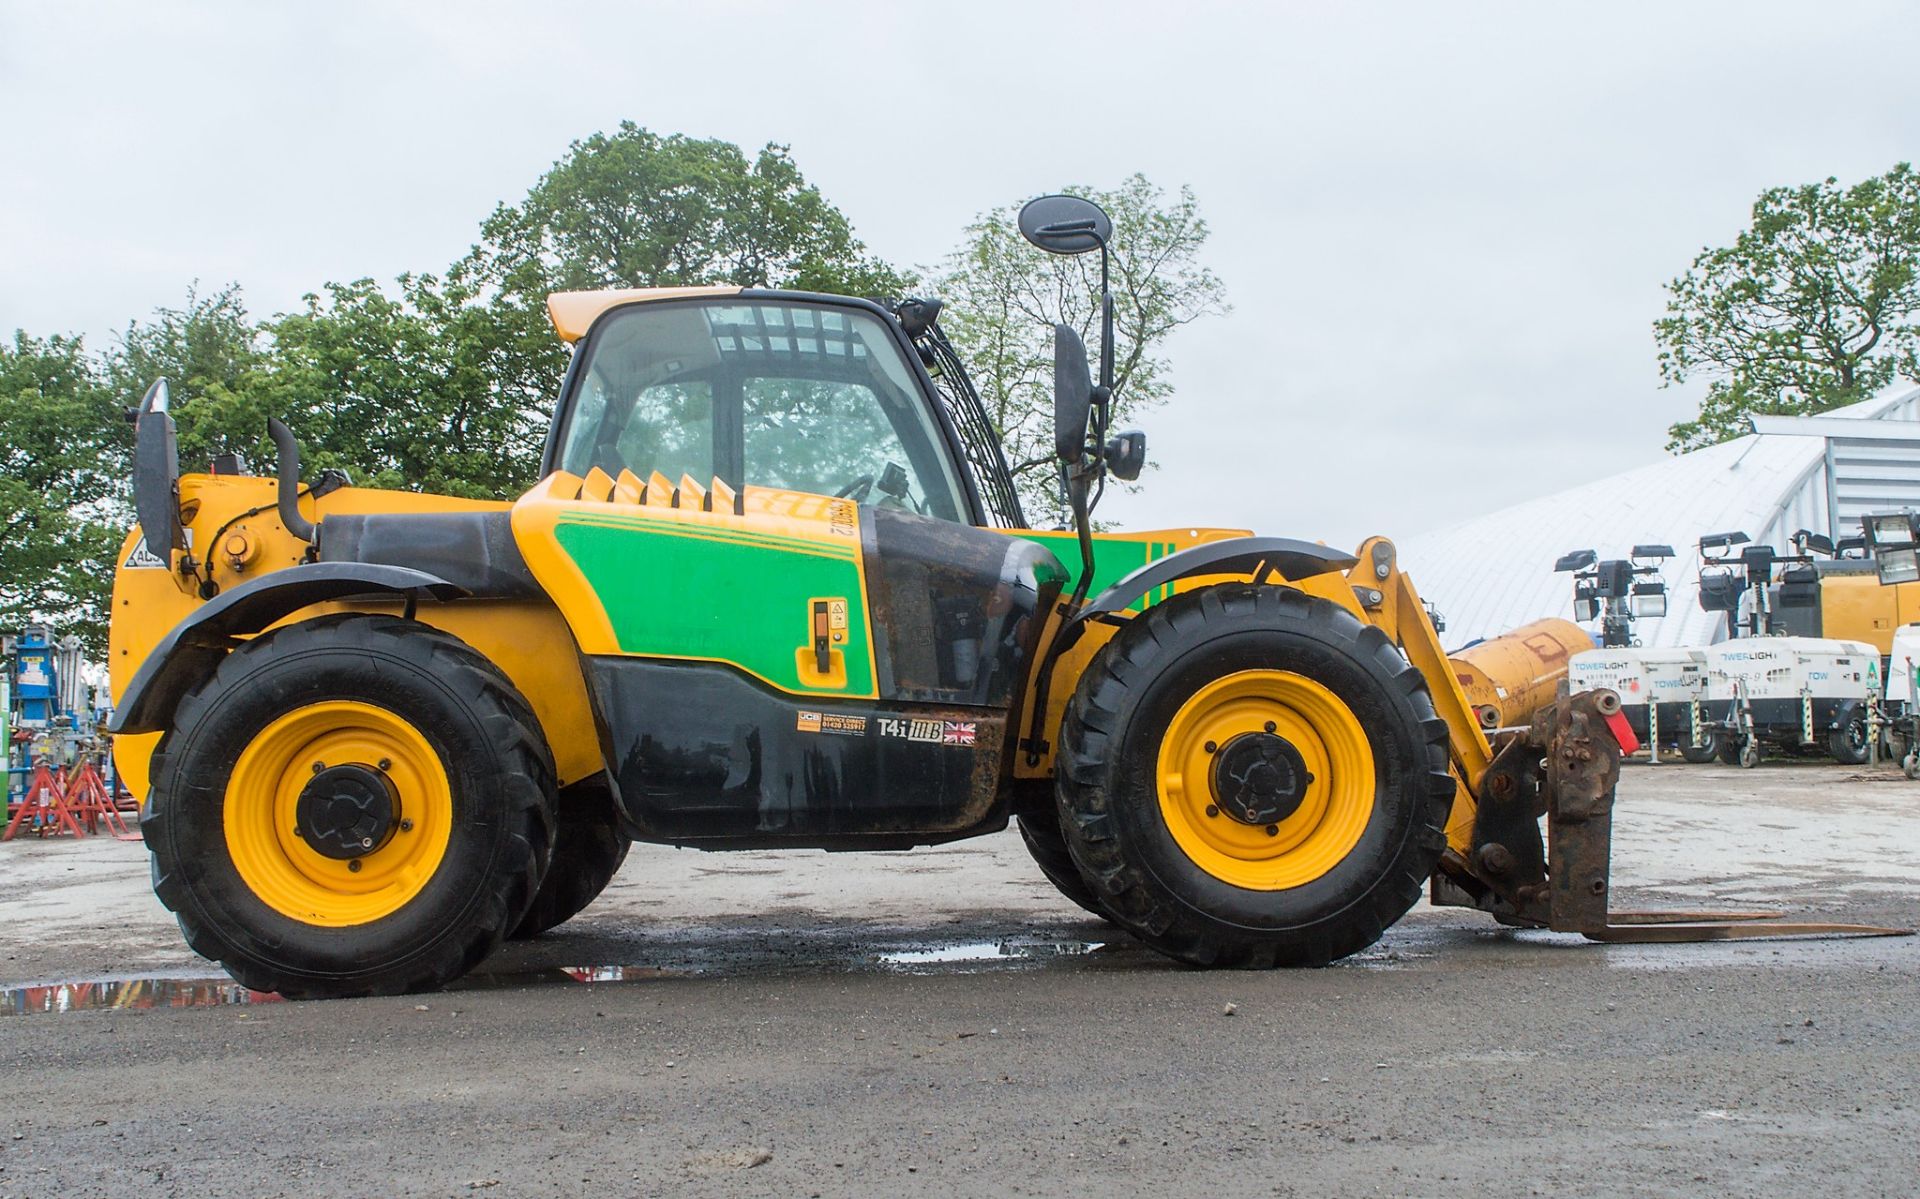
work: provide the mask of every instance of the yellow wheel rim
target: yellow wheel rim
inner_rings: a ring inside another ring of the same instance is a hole
[[[239,755],[226,787],[224,810],[225,843],[237,873],[257,898],[283,915],[314,926],[345,927],[370,923],[400,910],[423,891],[444,858],[452,827],[453,807],[450,782],[437,752],[407,720],[386,708],[354,701],[325,701],[289,711],[263,728]],[[381,770],[397,798],[391,833],[365,855],[348,861],[331,858],[311,848],[298,832],[296,811],[300,794],[314,776],[316,762],[325,766],[358,765]]]
[[[1196,865],[1223,882],[1253,890],[1281,890],[1300,886],[1326,875],[1353,850],[1372,815],[1376,782],[1374,757],[1364,728],[1347,704],[1322,684],[1295,672],[1252,669],[1213,680],[1189,698],[1175,714],[1163,738],[1156,768],[1161,813],[1176,843]],[[1292,811],[1269,823],[1253,824],[1237,819],[1217,801],[1215,776],[1218,755],[1243,738],[1265,733],[1285,740],[1309,776]]]

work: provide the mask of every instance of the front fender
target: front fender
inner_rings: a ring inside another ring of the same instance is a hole
[[[288,567],[227,590],[195,611],[165,635],[142,662],[115,711],[107,729],[114,734],[161,732],[169,723],[179,701],[194,684],[208,675],[234,646],[236,637],[258,632],[302,608],[321,603],[367,597],[450,600],[467,595],[467,590],[427,572],[402,567],[353,562],[321,562]]]
[[[1151,562],[1122,577],[1087,604],[1063,625],[1057,647],[1061,651],[1078,641],[1089,623],[1126,609],[1155,590],[1183,578],[1205,575],[1253,575],[1258,582],[1272,575],[1289,582],[1349,569],[1359,559],[1324,545],[1283,537],[1251,536],[1199,544]]]

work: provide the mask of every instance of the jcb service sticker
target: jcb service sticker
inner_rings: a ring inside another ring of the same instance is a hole
[[[869,722],[865,717],[802,710],[797,713],[797,728],[798,732],[849,736],[865,736]]]

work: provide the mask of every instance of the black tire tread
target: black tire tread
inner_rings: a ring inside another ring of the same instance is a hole
[[[1022,841],[1042,873],[1063,896],[1086,911],[1107,922],[1114,918],[1104,908],[1075,863],[1061,831],[1056,811],[1048,810],[1020,814],[1016,819]]]
[[[568,921],[589,906],[613,880],[625,860],[633,842],[622,829],[603,775],[562,788],[559,798],[555,840],[548,870],[530,906],[508,937],[517,940],[535,937]]]
[[[151,853],[154,893],[175,916],[189,947],[202,957],[217,962],[246,987],[291,998],[352,997],[431,990],[467,973],[493,952],[532,902],[547,867],[554,834],[555,768],[531,706],[493,662],[454,636],[416,621],[380,614],[341,613],[289,625],[245,642],[183,697],[151,760],[152,793],[142,818],[142,833]],[[202,909],[178,872],[165,870],[170,742],[205,716],[223,689],[248,676],[268,655],[292,655],[306,648],[335,648],[344,644],[395,657],[445,680],[485,713],[482,721],[506,763],[497,780],[509,801],[508,816],[519,827],[508,839],[508,860],[494,874],[497,883],[460,936],[444,937],[403,974],[375,975],[363,980],[318,979],[273,969],[240,953]]]
[[[1067,709],[1057,752],[1058,795],[1065,841],[1096,896],[1116,921],[1163,953],[1198,966],[1260,969],[1278,966],[1321,966],[1370,946],[1419,899],[1445,845],[1445,825],[1456,790],[1449,764],[1449,727],[1436,714],[1424,679],[1379,627],[1363,623],[1335,603],[1280,586],[1235,584],[1201,588],[1150,607],[1121,630],[1087,668]],[[1251,615],[1297,625],[1306,624],[1356,660],[1365,660],[1408,699],[1427,755],[1427,812],[1367,900],[1340,913],[1337,921],[1297,937],[1226,937],[1157,896],[1141,868],[1128,859],[1115,832],[1103,782],[1106,766],[1120,750],[1112,738],[1126,703],[1179,650],[1194,645],[1209,624],[1233,615]]]

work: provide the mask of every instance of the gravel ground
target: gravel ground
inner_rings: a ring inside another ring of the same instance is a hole
[[[1073,1195],[1913,1195],[1920,1154],[1920,944],[1915,938],[1621,947],[1502,929],[1471,913],[1418,908],[1370,952],[1323,971],[1202,973],[1166,963],[1057,898],[1006,834],[915,854],[701,853],[639,847],[602,901],[559,931],[501,952],[464,988],[428,996],[317,1004],[233,1003],[147,891],[143,847],[104,839],[0,844],[0,1067],[11,1117],[0,1151],[0,1196],[103,1195]],[[1920,788],[1892,772],[1787,764],[1750,771],[1676,765],[1628,770],[1618,806],[1617,885],[1631,903],[1776,907],[1796,914],[1892,924],[1920,920]]]

